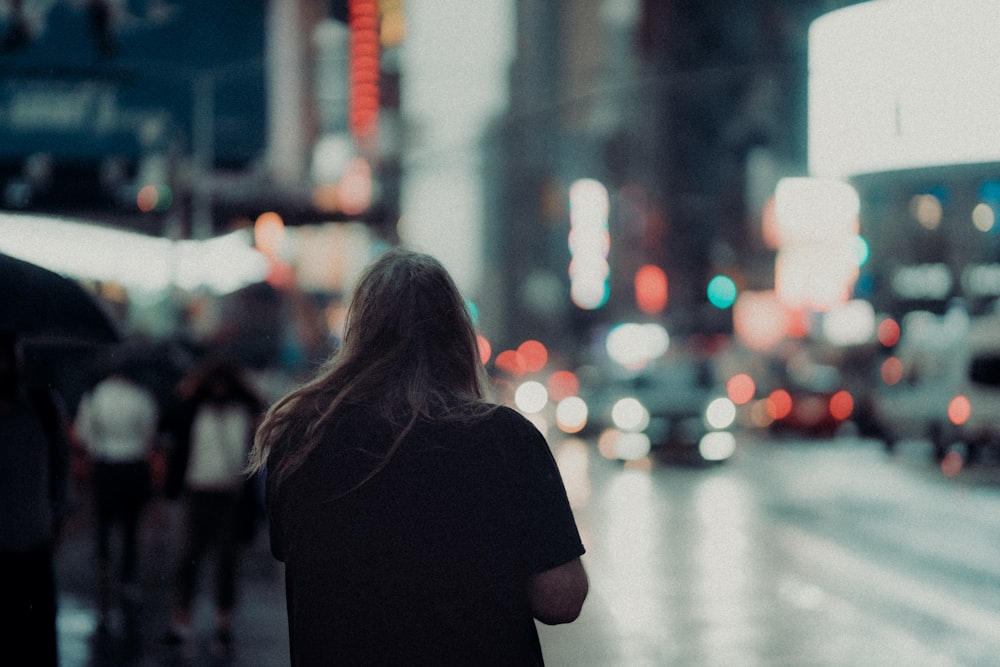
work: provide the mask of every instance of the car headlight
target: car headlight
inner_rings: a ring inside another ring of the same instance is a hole
[[[704,417],[706,422],[711,429],[721,430],[729,428],[735,421],[737,412],[735,404],[728,398],[722,396],[711,401],[706,408]]]
[[[612,421],[617,428],[625,432],[637,433],[646,429],[650,421],[650,414],[643,404],[637,399],[633,397],[627,397],[617,400],[612,408]]]
[[[707,461],[722,461],[728,459],[734,454],[736,446],[735,436],[731,433],[727,431],[714,431],[704,435],[699,443],[699,452],[703,459]]]

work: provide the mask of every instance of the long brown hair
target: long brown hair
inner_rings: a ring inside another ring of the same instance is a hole
[[[258,429],[249,464],[250,472],[264,468],[272,454],[281,452],[276,469],[268,471],[279,483],[303,464],[310,453],[321,444],[327,426],[334,421],[340,409],[348,405],[365,405],[389,426],[395,439],[380,463],[354,489],[371,479],[388,463],[418,419],[465,421],[480,418],[495,407],[486,401],[486,375],[479,356],[476,333],[466,305],[450,275],[436,259],[428,255],[396,248],[384,253],[362,274],[348,309],[347,323],[341,347],[313,379],[276,402],[268,411]]]

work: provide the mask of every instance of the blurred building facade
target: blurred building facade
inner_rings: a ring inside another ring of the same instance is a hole
[[[731,331],[731,314],[709,304],[705,290],[713,275],[725,274],[740,288],[760,289],[774,286],[774,255],[761,238],[761,212],[779,177],[806,174],[807,32],[813,18],[852,2],[760,0],[752,3],[598,0],[555,2],[519,0],[517,55],[511,74],[511,104],[488,138],[491,160],[487,179],[498,185],[489,203],[492,219],[500,221],[488,242],[502,250],[492,273],[504,290],[508,340],[538,337],[554,340],[568,332],[584,345],[591,328],[631,319],[659,319],[680,335]],[[567,235],[569,231],[568,187],[582,177],[602,182],[611,194],[609,299],[592,312],[574,307],[564,295],[569,292]],[[663,269],[668,279],[668,301],[661,313],[644,313],[637,307],[634,282],[637,269],[648,263]]]
[[[262,211],[276,210],[291,224],[355,219],[359,208],[335,188],[357,156],[365,160],[377,185],[374,198],[363,202],[367,222],[391,234],[398,211],[398,150],[352,135],[351,109],[357,95],[357,58],[351,58],[352,36],[346,2],[322,0],[119,2],[108,0],[70,1],[5,2],[0,19],[0,209],[55,213],[112,224],[155,235],[201,239],[253,221]],[[390,125],[398,111],[398,78],[391,54],[398,41],[379,44],[378,1],[352,3],[374,17],[367,34],[376,36],[371,59],[374,113]]]
[[[740,290],[773,289],[775,254],[762,229],[766,206],[780,177],[807,175],[808,32],[813,20],[857,0],[759,0],[736,4],[722,0],[510,0],[517,17],[506,107],[482,138],[483,257],[480,304],[487,333],[499,349],[533,337],[569,350],[586,345],[593,330],[626,320],[653,319],[679,334],[730,332],[731,312],[711,304],[705,291],[712,277],[724,275]],[[345,227],[319,238],[313,224],[353,222],[384,244],[400,241],[401,195],[412,119],[405,108],[404,51],[408,7],[403,0],[274,0],[251,2],[35,1],[3,4],[0,18],[0,210],[54,211],[171,238],[203,237],[250,225],[264,212],[277,212],[288,226],[304,226],[297,248],[315,260],[337,244],[336,259],[318,264],[363,264],[364,251]],[[862,197],[862,230],[872,246],[872,262],[863,270],[856,291],[882,311],[900,313],[919,307],[942,308],[952,296],[965,296],[985,308],[1000,292],[1000,245],[995,206],[969,221],[979,203],[1000,201],[1000,175],[993,164],[865,173],[851,178]],[[572,304],[569,187],[582,178],[601,182],[609,195],[607,301],[590,310]],[[635,276],[648,264],[660,268],[667,277],[667,303],[649,311],[636,301]],[[305,271],[319,291],[352,273]]]

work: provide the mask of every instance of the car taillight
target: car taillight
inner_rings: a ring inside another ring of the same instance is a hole
[[[854,403],[852,395],[846,390],[841,390],[832,395],[829,402],[829,411],[832,417],[839,421],[845,420],[853,413]]]
[[[971,414],[971,405],[969,399],[963,395],[957,395],[950,400],[947,412],[949,420],[953,424],[957,426],[961,425],[967,422]]]
[[[769,394],[767,401],[767,411],[770,417],[775,420],[784,419],[790,415],[793,407],[793,403],[791,395],[785,389],[777,389]]]

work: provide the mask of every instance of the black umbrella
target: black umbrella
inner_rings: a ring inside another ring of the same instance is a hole
[[[109,375],[116,373],[122,374],[151,390],[161,405],[166,405],[172,400],[179,384],[196,362],[194,354],[183,345],[174,341],[129,340],[115,345],[108,345],[92,351],[80,365],[80,372],[90,387]]]
[[[55,339],[94,343],[113,343],[119,341],[121,337],[113,321],[96,300],[76,281],[29,262],[0,253],[0,330],[19,332],[25,340]]]

